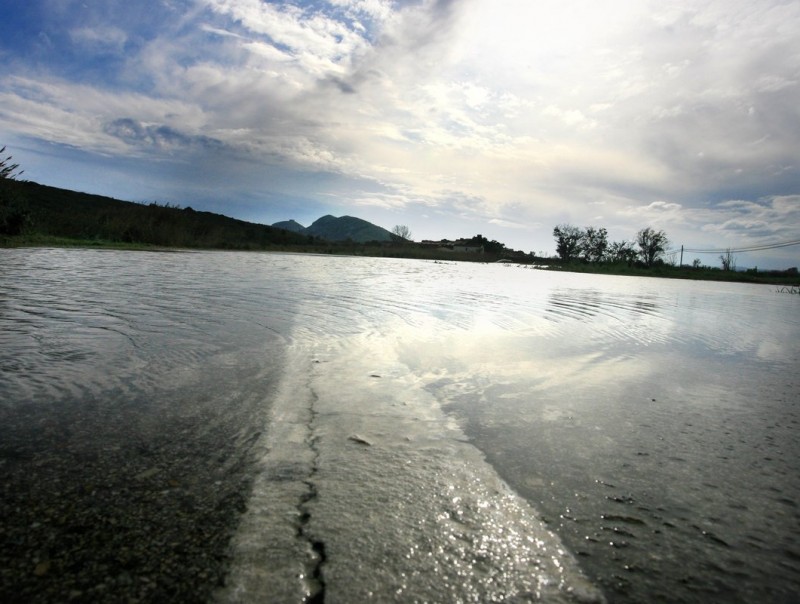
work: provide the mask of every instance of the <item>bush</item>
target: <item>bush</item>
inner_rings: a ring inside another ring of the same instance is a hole
[[[24,232],[31,222],[30,211],[25,199],[17,187],[16,178],[23,173],[18,170],[18,164],[13,163],[10,155],[3,157],[7,147],[3,146],[0,150],[0,235],[18,235]]]

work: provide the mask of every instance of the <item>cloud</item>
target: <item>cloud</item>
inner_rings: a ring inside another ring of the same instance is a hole
[[[641,205],[629,206],[619,211],[617,215],[631,218],[643,227],[650,226],[657,228],[669,230],[671,228],[685,226],[689,220],[687,210],[679,203],[663,201],[655,201],[645,205]]]
[[[715,205],[714,221],[702,225],[701,229],[706,232],[719,234],[729,240],[736,241],[739,247],[745,244],[781,242],[800,239],[800,195],[772,196],[753,201],[743,200],[730,200]]]
[[[550,116],[562,121],[568,126],[586,128],[591,128],[596,126],[596,122],[587,118],[582,111],[575,109],[563,109],[553,105],[549,105],[541,112],[545,116]]]
[[[368,46],[360,32],[321,11],[305,9],[289,4],[275,4],[253,0],[202,0],[207,7],[216,14],[228,17],[250,36],[258,36],[262,45],[267,43],[283,53],[292,57],[304,72],[321,78],[345,72],[354,55]]]
[[[704,249],[732,247],[739,248],[754,245],[777,243],[800,240],[800,195],[784,196],[767,196],[754,201],[748,200],[730,200],[694,207],[686,207],[678,203],[661,201],[639,206],[628,206],[617,213],[635,219],[633,223],[642,226],[652,226],[665,230],[673,241],[682,241],[690,246]]]
[[[110,133],[106,126],[126,115],[135,114],[139,123],[164,123],[171,119],[193,130],[204,122],[202,111],[189,103],[172,99],[158,99],[139,93],[124,93],[100,90],[95,87],[56,80],[33,79],[13,76],[0,80],[4,92],[0,92],[0,125],[7,129],[11,123],[19,134],[102,154],[123,155],[130,152],[129,146],[121,144],[123,139]]]
[[[520,229],[524,230],[529,229],[531,225],[528,223],[521,223],[503,219],[494,218],[487,221],[491,224],[499,226],[505,228]]]
[[[384,21],[391,16],[393,9],[394,2],[391,0],[331,0],[330,5],[341,7],[345,9],[349,15],[363,16],[378,22]]]
[[[81,27],[70,30],[69,35],[74,43],[89,52],[111,52],[118,53],[122,51],[128,39],[126,32],[119,28],[114,26],[102,28]]]
[[[800,188],[800,119],[795,102],[800,92],[800,55],[793,51],[800,15],[798,2],[726,0],[622,3],[615,0],[471,0],[266,2],[261,0],[200,0],[138,4],[112,0],[101,4],[48,0],[48,20],[40,29],[54,48],[41,46],[31,66],[21,52],[0,82],[0,128],[7,132],[110,157],[138,156],[179,162],[181,152],[282,171],[305,194],[310,175],[324,175],[334,191],[313,191],[317,198],[389,211],[424,207],[450,215],[471,215],[521,237],[514,225],[531,224],[528,235],[548,233],[547,223],[596,220],[598,204],[616,232],[634,232],[650,221],[695,236],[774,235],[777,221],[792,221]],[[736,198],[752,206],[725,205]]]
[[[351,198],[354,205],[387,209],[401,209],[410,205],[414,200],[405,195],[398,193],[393,194],[389,193],[358,193]]]
[[[131,118],[118,118],[104,125],[104,132],[123,141],[128,145],[170,153],[181,152],[186,152],[194,148],[200,148],[217,154],[225,148],[222,142],[206,136],[188,135],[163,124],[146,124]]]

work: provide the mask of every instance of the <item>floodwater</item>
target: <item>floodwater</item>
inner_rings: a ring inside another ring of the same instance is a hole
[[[799,298],[765,286],[554,273],[512,266],[256,253],[168,253],[38,249],[0,251],[0,398],[4,413],[20,419],[20,409],[76,407],[89,400],[94,413],[146,405],[156,431],[159,415],[195,404],[235,415],[247,433],[259,434],[247,509],[232,540],[233,563],[220,601],[513,601],[708,602],[795,601],[800,589],[800,449]]]

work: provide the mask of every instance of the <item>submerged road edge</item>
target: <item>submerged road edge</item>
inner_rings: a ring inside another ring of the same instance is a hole
[[[486,601],[542,602],[605,602],[602,592],[584,577],[577,563],[555,534],[548,530],[530,505],[514,493],[405,367],[363,338],[335,338],[310,345],[292,344],[286,373],[273,406],[252,497],[233,543],[233,562],[226,588],[217,594],[219,602],[275,601],[340,603],[359,601],[403,602]]]

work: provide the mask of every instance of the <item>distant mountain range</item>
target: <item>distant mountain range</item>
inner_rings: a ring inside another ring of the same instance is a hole
[[[392,241],[394,237],[390,231],[362,219],[349,216],[336,217],[327,215],[318,219],[308,227],[304,227],[294,220],[283,221],[275,223],[270,226],[301,234],[310,235],[331,241],[344,241],[349,240],[359,243],[364,243],[374,241]]]

